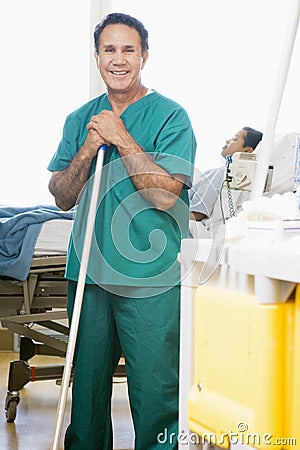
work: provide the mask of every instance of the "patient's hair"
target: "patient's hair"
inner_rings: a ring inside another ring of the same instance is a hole
[[[262,140],[263,134],[263,133],[250,127],[243,127],[242,129],[246,131],[247,131],[244,146],[245,147],[249,146],[253,148],[253,150],[257,147],[258,143]]]
[[[148,32],[140,21],[133,17],[129,15],[121,13],[111,13],[104,17],[100,23],[95,27],[94,34],[94,45],[96,53],[98,54],[99,46],[100,36],[105,27],[109,25],[116,24],[122,24],[135,29],[139,33],[141,41],[142,49],[143,54],[148,48]]]

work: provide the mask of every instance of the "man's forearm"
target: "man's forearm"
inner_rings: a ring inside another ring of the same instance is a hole
[[[56,205],[63,210],[70,210],[77,202],[77,200],[88,178],[91,164],[91,158],[83,155],[79,152],[74,158],[68,168],[62,171],[53,172],[52,176],[49,183],[49,190],[55,198]]]
[[[122,148],[118,147],[120,154],[130,176],[136,187],[146,199],[150,201],[157,209],[166,210],[175,204],[182,189],[185,177],[182,175],[176,175],[172,176],[161,167],[152,161],[149,157],[136,143],[132,143],[130,146]]]

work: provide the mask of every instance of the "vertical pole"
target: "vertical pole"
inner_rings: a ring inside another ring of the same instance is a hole
[[[282,55],[276,82],[275,84],[273,98],[266,127],[262,141],[262,149],[258,156],[258,162],[253,184],[253,188],[251,192],[250,198],[253,199],[260,197],[263,193],[270,159],[278,117],[289,68],[296,36],[300,13],[300,0],[291,0],[292,6],[290,16],[287,24],[285,45],[283,47]]]
[[[90,52],[90,56],[89,95],[91,99],[96,97],[102,93],[106,90],[105,86],[101,78],[95,62],[94,53],[93,32],[96,24],[100,21],[102,17],[109,13],[111,10],[111,0],[90,0],[90,23],[91,37]]]

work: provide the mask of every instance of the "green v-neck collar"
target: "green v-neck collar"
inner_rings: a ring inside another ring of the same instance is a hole
[[[147,95],[146,95],[135,102],[129,105],[123,112],[120,117],[123,118],[127,116],[127,115],[135,112],[153,102],[153,100],[157,99],[158,94],[154,91],[152,91],[152,92]],[[104,108],[102,109],[106,109],[112,110],[112,108],[110,102],[109,102],[107,94],[104,94],[105,97],[103,98],[104,104]],[[106,107],[107,104],[107,108]]]

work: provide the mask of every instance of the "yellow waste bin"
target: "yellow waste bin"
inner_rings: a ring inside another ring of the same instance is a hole
[[[300,287],[285,303],[259,303],[254,295],[233,290],[228,290],[205,286],[198,286],[195,300],[194,369],[194,382],[189,394],[188,407],[188,421],[190,430],[209,442],[222,448],[229,448],[230,443],[242,443],[257,449],[266,450],[271,448],[294,449],[300,448],[300,428],[298,423],[300,408],[300,388],[299,384],[300,364]]]

